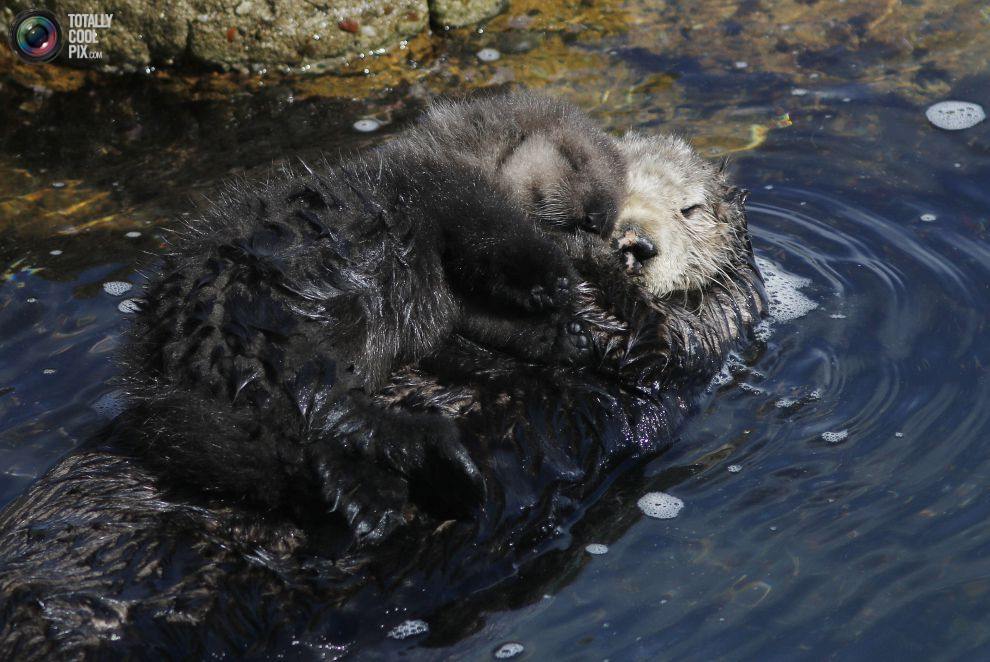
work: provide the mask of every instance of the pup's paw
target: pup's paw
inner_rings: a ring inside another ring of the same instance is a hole
[[[559,309],[568,302],[573,295],[572,288],[572,278],[568,276],[555,276],[548,285],[539,284],[532,287],[528,298],[525,304],[526,309],[532,312],[540,312],[548,310]]]
[[[563,362],[572,363],[580,363],[589,359],[593,354],[594,343],[591,335],[583,323],[574,319],[570,319],[561,325],[556,344],[556,353]]]

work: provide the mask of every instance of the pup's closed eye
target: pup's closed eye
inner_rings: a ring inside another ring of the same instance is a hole
[[[703,205],[701,204],[696,204],[681,209],[680,212],[684,217],[689,217],[697,211],[701,209]]]

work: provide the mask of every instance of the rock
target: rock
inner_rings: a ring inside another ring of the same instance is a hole
[[[502,11],[506,4],[505,0],[430,0],[430,10],[432,22],[436,25],[442,26],[459,27],[471,24],[492,16]]]
[[[52,0],[46,4],[61,22],[65,38],[69,27],[67,12],[102,14],[113,10],[112,27],[98,31],[99,43],[89,47],[104,54],[100,60],[70,60],[64,47],[58,61],[73,66],[96,66],[107,70],[132,71],[163,65],[187,65],[239,70],[264,67],[298,71],[308,64],[307,71],[333,71],[358,54],[393,45],[426,29],[431,12],[427,0],[340,0],[330,3],[304,3],[291,0],[240,0],[177,0],[167,3],[138,0],[118,0],[110,11],[102,0]],[[502,6],[501,0],[441,0],[433,12],[434,20],[449,25],[462,25],[496,13]],[[0,29],[5,35],[15,14],[38,4],[35,0],[9,0],[0,11]]]

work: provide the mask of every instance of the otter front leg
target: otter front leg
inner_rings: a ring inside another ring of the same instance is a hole
[[[485,489],[483,477],[461,442],[457,425],[440,415],[385,409],[371,402],[365,394],[354,390],[332,407],[326,418],[327,424],[309,448],[329,511],[343,515],[359,544],[373,544],[386,538],[406,520],[405,508],[411,503],[428,511],[434,504],[441,504],[445,515],[465,516],[484,499]],[[428,504],[415,503],[415,494],[428,490]]]
[[[466,310],[458,328],[463,335],[487,347],[497,349],[524,360],[552,364],[587,363],[594,355],[594,346],[591,335],[585,325],[568,312],[555,315],[515,318],[498,317],[479,308],[471,307]]]

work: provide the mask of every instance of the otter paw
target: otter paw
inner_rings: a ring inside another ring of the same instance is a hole
[[[363,464],[341,457],[327,457],[318,466],[322,487],[322,493],[329,512],[342,516],[351,530],[355,544],[363,546],[379,544],[408,522],[402,510],[408,500],[408,484],[402,477],[382,472],[367,464]]]
[[[555,345],[555,353],[560,360],[565,363],[577,363],[586,360],[592,356],[594,345],[591,335],[584,324],[575,320],[569,320],[562,323]]]

